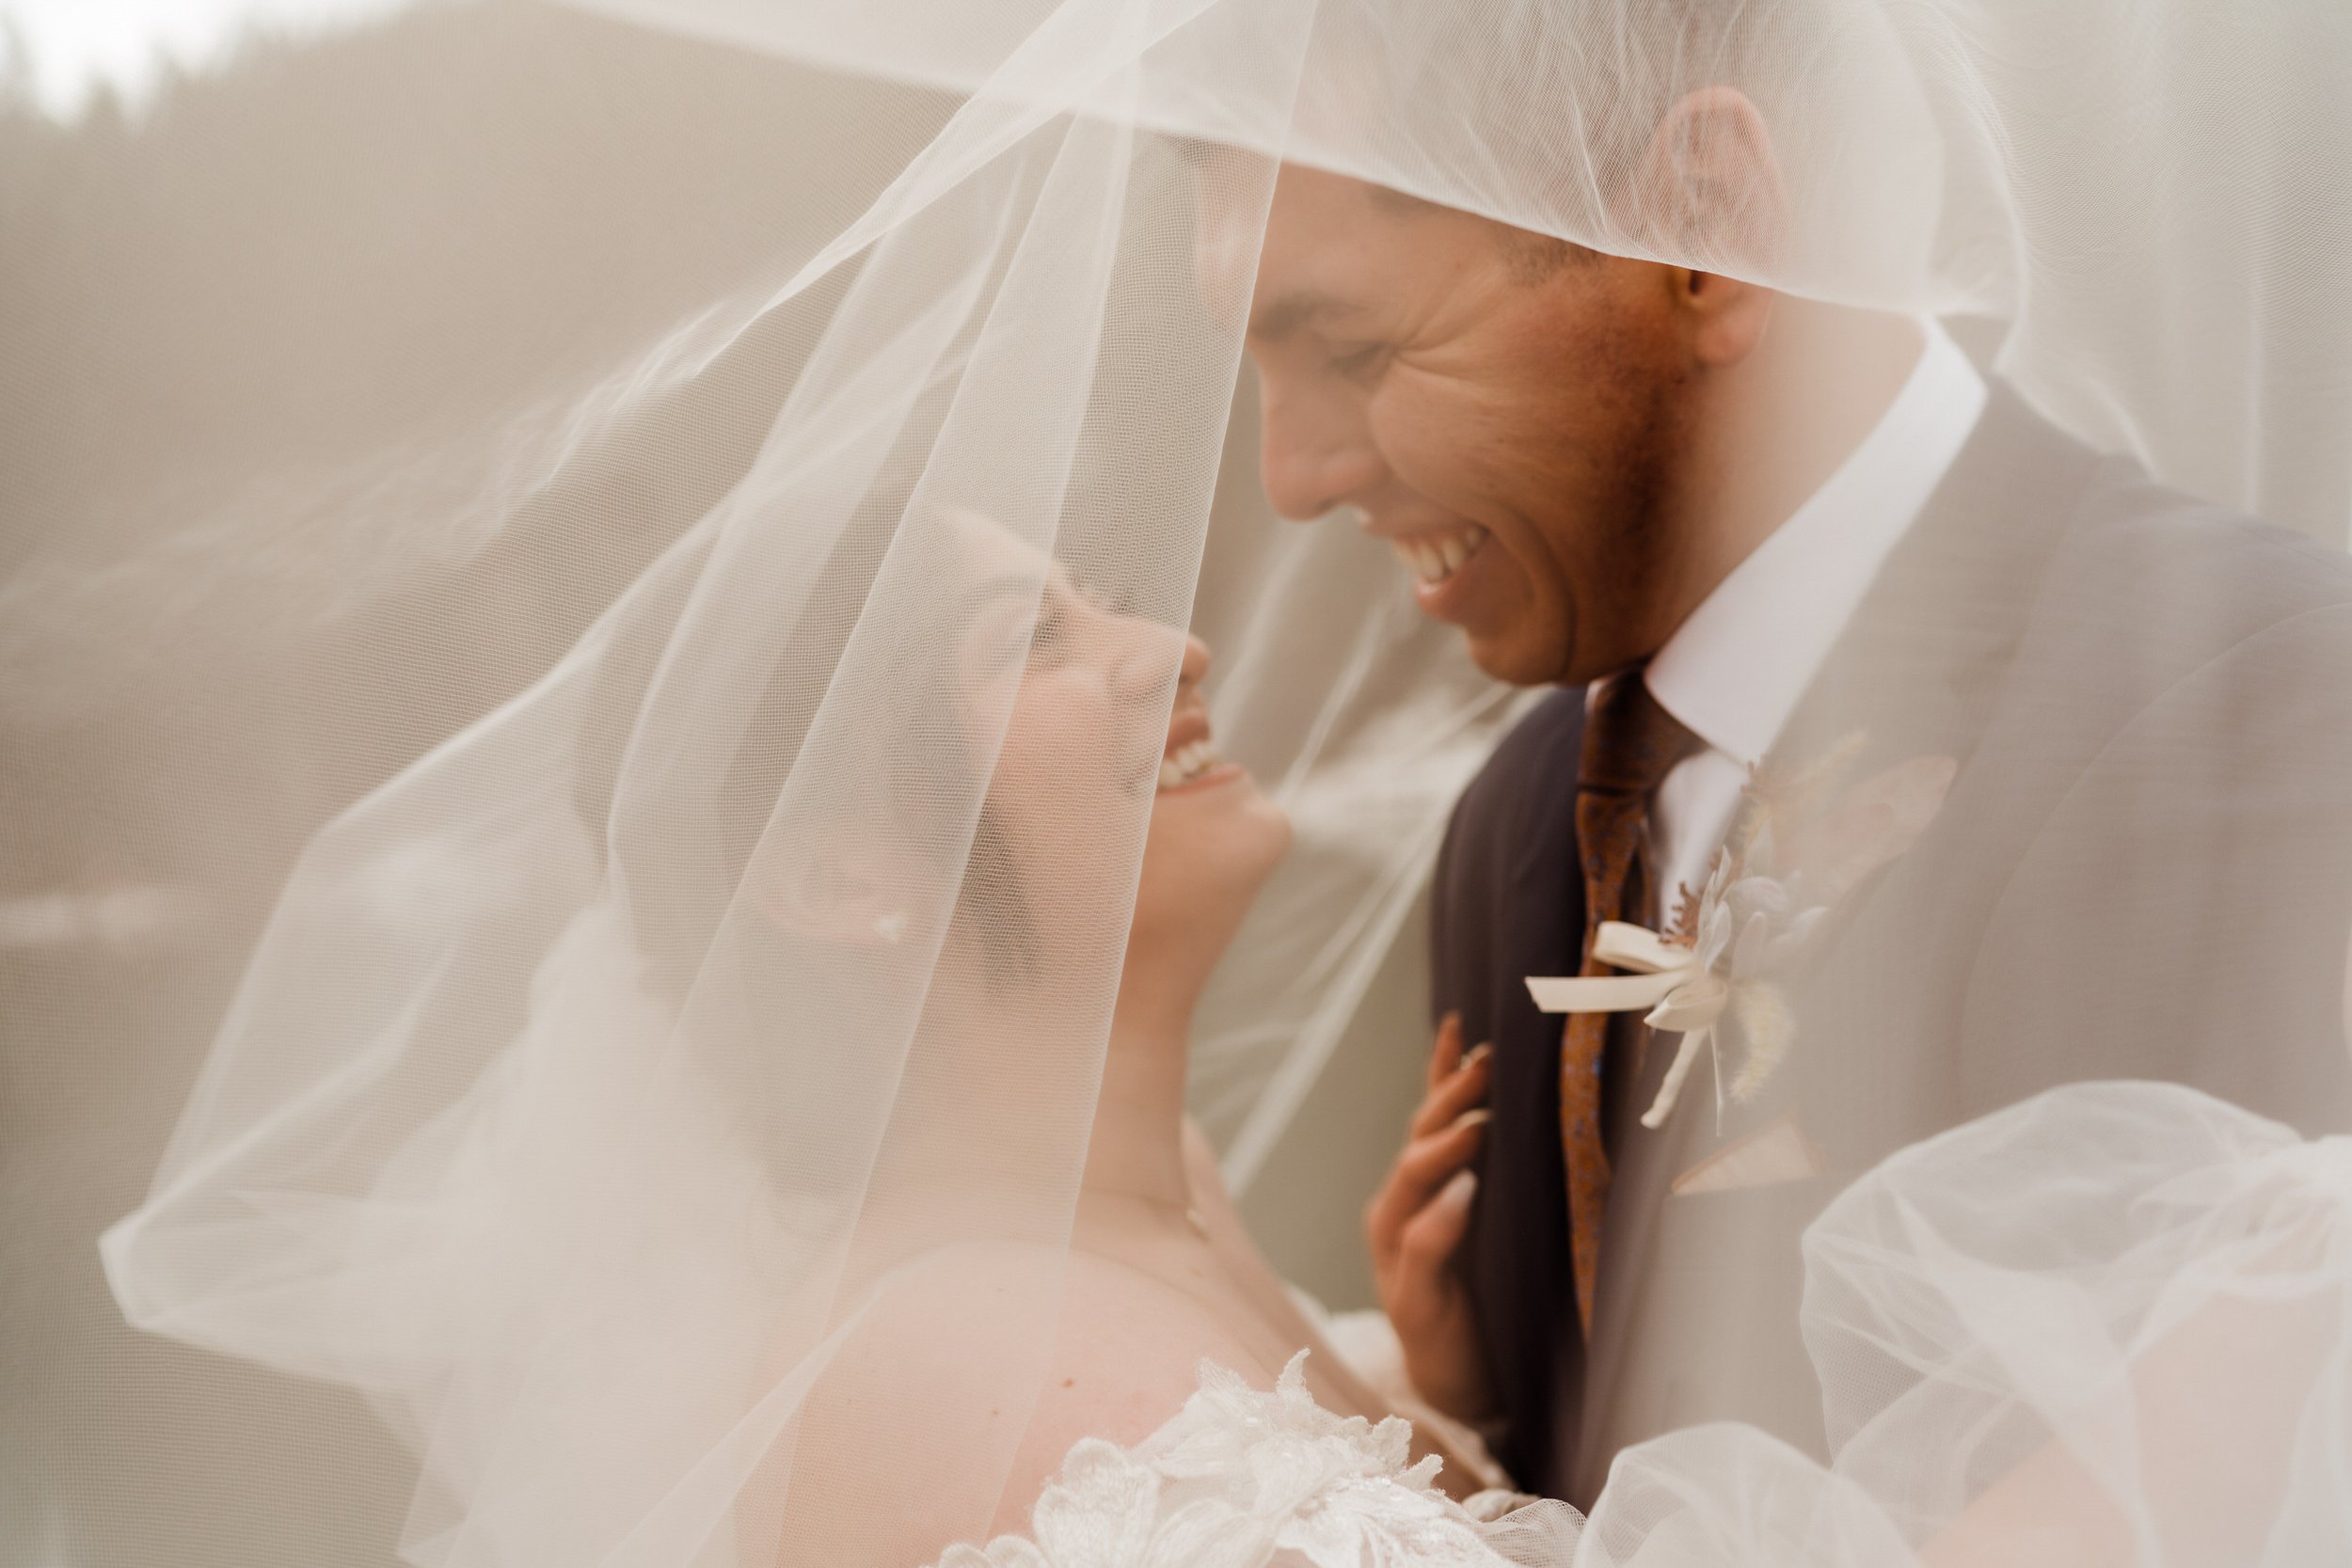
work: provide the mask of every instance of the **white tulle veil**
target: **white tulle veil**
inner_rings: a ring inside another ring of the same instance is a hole
[[[875,1316],[926,1304],[907,1332],[985,1331],[954,1400],[1017,1414],[1043,1375],[1166,715],[1184,626],[1215,643],[1217,728],[1291,813],[1299,837],[1214,979],[1194,1042],[1195,1105],[1242,1187],[1265,1164],[1414,911],[1453,799],[1515,710],[1349,529],[1280,527],[1257,493],[1242,330],[1255,241],[1284,161],[1331,169],[1597,249],[1731,273],[1823,301],[1943,317],[2043,416],[2178,487],[2342,545],[2352,527],[2349,19],[2322,5],[1420,0],[592,1],[569,8],[447,4],[168,87],[143,118],[55,127],[10,108],[7,464],[7,900],[12,1164],[25,1425],[0,1435],[0,1543],[24,1560],[694,1565],[850,1560],[898,1487],[963,1497],[980,1535],[1021,1424],[879,1418],[826,1402],[828,1370]],[[1011,681],[1066,578],[1141,630],[1088,730],[1033,731]],[[1738,89],[1771,127],[1775,190],[1676,201],[1651,136],[1666,106],[1702,88]],[[1899,1400],[1831,1421],[1864,1461],[1972,1417]],[[2344,940],[2342,908],[2287,897],[2223,956]],[[926,1271],[964,1248],[1013,1259],[988,1303],[935,1301]],[[2011,1007],[2081,1016],[2058,961]],[[2261,1169],[2297,1159],[2259,1131],[2208,1124]],[[1965,1500],[1872,1492],[1904,1530]],[[1639,1556],[1626,1501],[1587,1547]],[[2163,895],[2155,867],[2114,900],[2120,925]],[[1847,1250],[1820,1288],[1869,1273]]]

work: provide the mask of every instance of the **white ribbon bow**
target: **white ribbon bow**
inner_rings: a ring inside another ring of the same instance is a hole
[[[1751,833],[1739,855],[1722,849],[1695,911],[1693,946],[1677,945],[1644,927],[1603,921],[1595,935],[1592,957],[1630,974],[1582,977],[1527,977],[1537,1008],[1547,1013],[1645,1012],[1649,1027],[1681,1034],[1679,1048],[1641,1125],[1655,1131],[1670,1117],[1686,1077],[1726,1008],[1738,1000],[1749,1051],[1731,1098],[1745,1099],[1773,1069],[1794,1038],[1795,1022],[1772,979],[1802,950],[1836,903],[1873,870],[1901,855],[1935,817],[1958,770],[1949,756],[1920,756],[1896,765],[1844,792],[1792,845],[1792,862],[1810,867],[1804,878],[1771,876],[1770,823]]]
[[[1626,922],[1605,921],[1597,927],[1592,951],[1594,959],[1631,973],[1620,975],[1566,977],[1528,976],[1525,982],[1538,1009],[1548,1014],[1644,1012],[1649,1027],[1681,1034],[1680,1044],[1653,1103],[1641,1118],[1643,1127],[1654,1130],[1662,1126],[1674,1108],[1684,1081],[1729,1001],[1729,986],[1706,971],[1695,949],[1668,942],[1656,932]]]

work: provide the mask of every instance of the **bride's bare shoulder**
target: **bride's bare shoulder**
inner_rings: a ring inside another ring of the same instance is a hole
[[[1031,1480],[1010,1524],[1025,1524],[1029,1504],[1076,1440],[1095,1435],[1127,1447],[1139,1442],[1175,1415],[1199,1386],[1199,1368],[1204,1359],[1244,1373],[1253,1382],[1269,1385],[1279,1369],[1267,1367],[1205,1304],[1139,1269],[1089,1253],[1071,1258],[1064,1310],[1049,1376],[1040,1393],[1016,1474]]]
[[[892,1513],[906,1562],[930,1561],[951,1541],[1025,1528],[1030,1507],[1075,1442],[1089,1436],[1132,1446],[1173,1416],[1198,1386],[1198,1364],[1206,1357],[1261,1381],[1272,1377],[1203,1305],[1140,1270],[1090,1253],[1009,1244],[968,1243],[940,1249],[897,1270],[872,1290],[840,1337],[802,1423],[794,1492],[812,1485],[831,1509],[862,1497]]]

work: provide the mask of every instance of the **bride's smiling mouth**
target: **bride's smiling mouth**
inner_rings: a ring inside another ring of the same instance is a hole
[[[1205,787],[1241,774],[1239,766],[1224,759],[1213,736],[1204,705],[1196,697],[1179,706],[1171,722],[1159,767],[1155,793],[1166,794]]]

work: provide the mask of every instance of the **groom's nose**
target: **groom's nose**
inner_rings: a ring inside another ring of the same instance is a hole
[[[1385,480],[1387,468],[1359,411],[1340,398],[1290,388],[1272,378],[1262,378],[1262,479],[1270,502],[1279,515],[1295,521],[1311,521],[1346,503],[1371,495]]]

